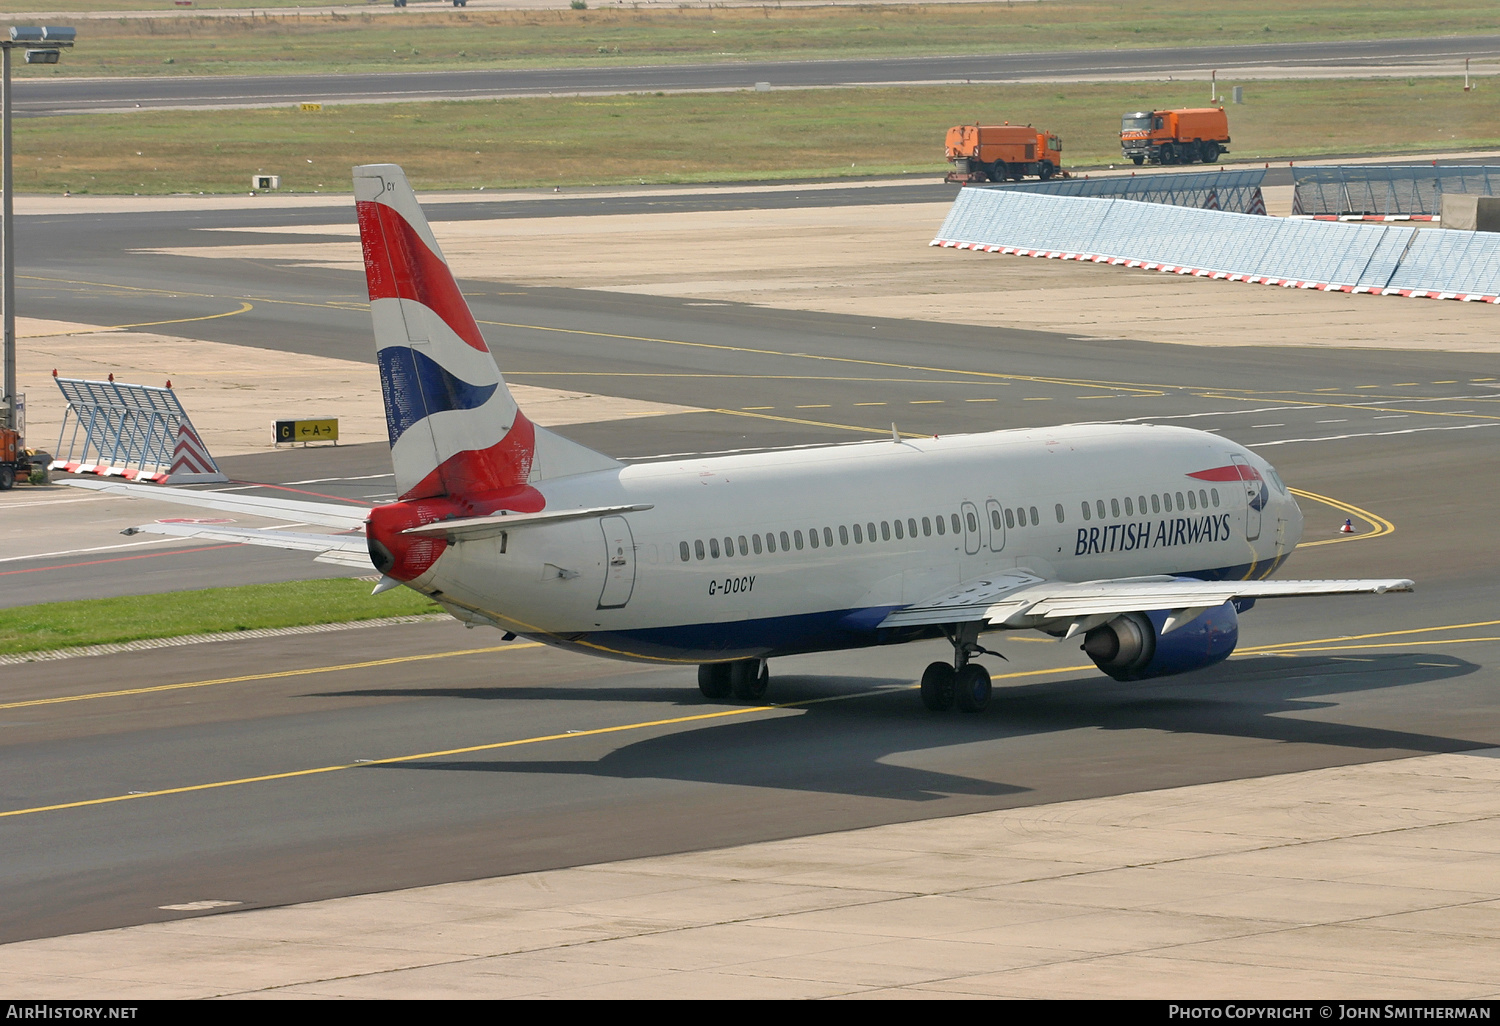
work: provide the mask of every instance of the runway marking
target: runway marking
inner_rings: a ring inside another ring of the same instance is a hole
[[[1335,435],[1282,439],[1260,443],[1247,443],[1246,447],[1251,448],[1273,447],[1286,444],[1321,442],[1368,437],[1387,437],[1439,431],[1459,431],[1500,427],[1500,424],[1492,423],[1448,425],[1390,431],[1339,434]]]
[[[0,710],[37,707],[84,701],[191,689],[226,684],[304,676],[465,656],[542,647],[540,642],[524,642],[490,647],[406,656],[343,664],[303,668],[197,681],[20,701],[0,704]]]
[[[237,310],[209,315],[139,323],[92,327],[86,330],[26,335],[21,338],[34,338],[63,337],[97,333],[101,331],[112,331],[154,326],[199,322],[229,317],[246,313],[253,309],[253,303],[241,301],[241,307]]]
[[[743,410],[734,410],[722,408],[709,408],[702,411],[732,416],[747,417],[810,426],[828,428],[878,436],[890,437],[888,429],[818,421],[774,415]],[[930,434],[904,431],[899,433],[903,438],[930,438]]]
[[[1370,404],[1339,403],[1303,401],[1294,399],[1285,399],[1281,401],[1303,407],[1349,409],[1365,412],[1378,412],[1411,414],[1442,417],[1475,417],[1488,420],[1500,420],[1500,416],[1442,411],[1430,411],[1392,408]],[[1205,394],[1205,398],[1221,399],[1227,401],[1256,401],[1252,395],[1238,396],[1218,394]],[[1430,401],[1454,401],[1460,397],[1439,398]]]
[[[1287,488],[1293,495],[1321,503],[1360,519],[1370,524],[1373,530],[1363,534],[1338,535],[1334,537],[1299,544],[1297,548],[1306,548],[1352,541],[1367,540],[1385,536],[1394,532],[1395,528],[1393,523],[1373,513],[1348,503],[1298,488]]]
[[[116,550],[123,548],[140,546],[159,543],[172,540],[163,538],[137,542],[116,544],[105,546],[41,553],[35,553],[21,556],[7,557],[0,558],[0,563],[65,556],[85,554],[96,552]]]
[[[591,729],[556,733],[442,750],[345,763],[103,797],[0,812],[0,818],[5,818],[104,805],[146,798],[160,797],[311,776],[343,771],[479,753],[548,742],[569,740],[769,712],[858,699],[899,691],[913,690],[920,686],[914,684],[783,703],[737,707],[675,717],[629,723]],[[1090,665],[1017,672],[995,676],[991,680],[999,680],[1077,672],[1094,668]],[[319,669],[303,672],[323,672]],[[528,645],[506,647],[534,647]]]
[[[1258,650],[1264,651],[1288,649],[1293,647],[1337,641],[1343,642],[1402,636],[1417,634],[1500,626],[1500,620],[1478,622],[1441,626],[1406,629],[1307,641],[1278,643],[1260,646]]]
[[[188,554],[238,547],[241,543],[236,542],[198,547],[169,549],[151,553],[109,558],[65,564],[50,564],[46,566],[16,570],[0,571],[0,576],[54,571],[62,569],[92,566],[124,561],[129,561],[166,556]],[[41,557],[10,557],[0,562],[18,559],[28,559]],[[155,541],[170,541],[182,539],[162,538]],[[148,544],[144,542],[135,544]]]

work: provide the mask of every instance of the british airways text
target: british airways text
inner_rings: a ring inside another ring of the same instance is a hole
[[[1230,513],[1224,513],[1198,517],[1139,522],[1078,529],[1075,556],[1111,552],[1122,552],[1226,540],[1229,536]]]

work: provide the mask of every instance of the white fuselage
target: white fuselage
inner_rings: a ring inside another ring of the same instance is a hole
[[[500,537],[451,544],[415,585],[434,594],[459,616],[544,640],[622,657],[691,662],[878,644],[876,626],[889,610],[932,597],[963,582],[1016,567],[1063,582],[1164,574],[1214,579],[1264,577],[1281,564],[1301,538],[1302,514],[1271,468],[1252,452],[1213,434],[1173,427],[1088,425],[1029,429],[652,463],[536,483],[548,510],[648,503],[650,510],[518,529]],[[1225,468],[1250,467],[1243,479],[1226,477]]]

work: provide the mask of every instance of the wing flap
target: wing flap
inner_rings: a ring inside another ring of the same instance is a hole
[[[982,621],[1016,627],[1034,627],[1046,621],[1071,620],[1149,610],[1188,610],[1214,607],[1235,598],[1262,598],[1411,591],[1415,583],[1405,579],[1246,581],[1204,581],[1166,577],[1133,578],[1074,583],[1044,580],[1021,571],[968,582],[959,589],[890,613],[879,625],[884,628]]]

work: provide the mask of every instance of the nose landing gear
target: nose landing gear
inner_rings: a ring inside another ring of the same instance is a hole
[[[992,687],[990,675],[984,667],[969,660],[974,656],[984,654],[1006,658],[999,653],[981,647],[977,643],[980,625],[975,623],[957,625],[950,631],[944,630],[955,649],[953,666],[939,662],[931,663],[923,673],[920,687],[923,704],[931,711],[945,711],[956,706],[963,712],[978,713],[987,708],[991,697]]]

